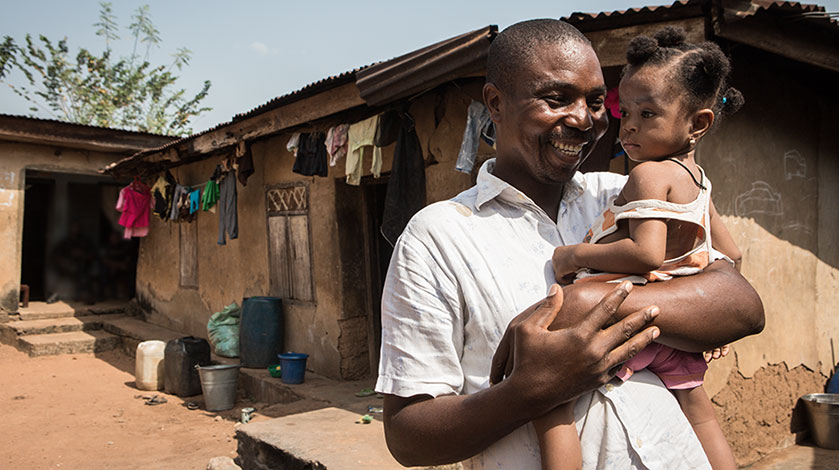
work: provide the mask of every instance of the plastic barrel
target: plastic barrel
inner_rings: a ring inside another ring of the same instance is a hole
[[[198,372],[195,368],[196,365],[210,365],[210,347],[208,342],[204,339],[189,336],[168,341],[166,345],[164,359],[164,386],[167,393],[183,397],[198,395],[202,393],[201,384]]]
[[[305,374],[306,365],[308,354],[302,353],[290,353],[279,354],[282,375],[281,376],[282,382],[288,384],[298,384],[303,383]]]
[[[283,351],[284,341],[284,317],[281,299],[276,297],[251,297],[244,300],[240,322],[240,359],[242,367],[253,368],[264,368],[275,363],[278,354]]]
[[[200,383],[204,398],[206,411],[221,411],[228,410],[234,407],[236,395],[239,365],[235,364],[233,365],[209,365],[205,366],[197,365],[196,368],[200,377]]]

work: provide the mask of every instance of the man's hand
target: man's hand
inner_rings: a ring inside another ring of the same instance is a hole
[[[563,292],[557,285],[552,286],[548,297],[525,311],[512,320],[492,360],[490,382],[496,384],[506,376],[519,382],[520,389],[537,402],[542,402],[550,395],[556,396],[553,406],[566,402],[611,380],[618,367],[658,337],[660,329],[649,325],[659,312],[657,307],[648,307],[635,312],[616,322],[613,315],[632,289],[632,283],[624,282],[608,294],[579,321],[549,331],[563,304]]]
[[[574,257],[574,251],[577,245],[568,245],[566,246],[559,246],[554,249],[552,258],[552,262],[557,282],[564,284],[569,284],[569,279],[573,280],[573,275],[581,268],[573,263]]]

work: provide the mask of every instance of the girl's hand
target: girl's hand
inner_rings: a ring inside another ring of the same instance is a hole
[[[577,246],[578,245],[571,245],[567,246],[560,246],[555,249],[552,258],[552,262],[555,273],[556,281],[567,283],[569,276],[573,282],[573,276],[580,267],[575,265],[574,261],[574,252]]]

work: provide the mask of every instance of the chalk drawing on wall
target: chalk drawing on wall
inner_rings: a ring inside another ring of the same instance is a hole
[[[15,201],[16,191],[14,190],[10,190],[0,189],[0,207],[12,207]]]
[[[746,217],[753,216],[757,214],[765,214],[775,216],[782,216],[783,212],[781,198],[781,194],[773,189],[769,184],[764,181],[754,181],[752,185],[751,189],[739,195],[735,199],[735,214],[740,217]]]
[[[0,207],[12,207],[15,202],[15,198],[17,191],[15,183],[15,172],[0,172]]]
[[[16,189],[15,180],[15,172],[0,172],[0,189]]]
[[[807,235],[812,235],[812,229],[805,224],[797,221],[794,221],[784,225],[784,229],[792,231],[798,231],[803,233]]]
[[[784,163],[785,179],[788,181],[795,177],[804,178],[806,177],[806,161],[796,148],[784,152]]]

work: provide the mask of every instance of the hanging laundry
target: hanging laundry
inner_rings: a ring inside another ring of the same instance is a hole
[[[288,142],[286,147],[288,151],[292,153],[296,158],[298,149],[301,134],[298,132],[293,133]]]
[[[214,213],[214,207],[219,199],[219,185],[215,180],[211,179],[206,184],[203,192],[201,198],[201,210],[206,211],[213,209]]]
[[[404,114],[402,119],[398,137],[394,151],[393,165],[387,186],[382,219],[381,233],[387,241],[393,245],[413,215],[425,206],[426,198],[425,165],[421,147],[415,128],[414,121],[410,114]]]
[[[170,220],[179,220],[180,216],[180,205],[182,197],[185,193],[186,194],[190,189],[179,184],[176,184],[173,191],[172,203],[170,212],[169,217]]]
[[[194,220],[194,216],[191,210],[191,200],[190,193],[192,192],[190,187],[185,187],[183,192],[182,192],[178,203],[179,221],[184,222],[191,222]]]
[[[148,233],[149,218],[151,206],[151,192],[148,187],[137,179],[132,183],[125,187],[120,191],[116,207],[118,211],[122,212],[118,223],[125,228],[123,238],[128,239],[135,237],[145,237]]]
[[[374,116],[351,125],[348,131],[348,152],[346,164],[346,171],[347,183],[356,186],[360,184],[362,169],[363,155],[372,155],[371,171],[374,177],[379,178],[381,171],[382,159],[381,148],[374,146],[374,138],[378,120],[378,116]]]
[[[162,220],[168,220],[170,215],[173,194],[176,182],[171,173],[167,170],[166,172],[158,177],[151,190],[153,201],[153,212]]]
[[[329,156],[329,166],[333,167],[336,166],[338,160],[342,158],[347,154],[348,142],[348,136],[349,124],[340,124],[329,129],[326,138],[326,143],[327,153]]]
[[[385,147],[395,142],[398,138],[401,127],[401,119],[402,113],[394,108],[379,115],[379,117],[373,142],[376,147]]]
[[[479,139],[482,139],[490,145],[494,145],[495,138],[494,127],[489,111],[483,103],[478,101],[473,100],[468,107],[466,128],[465,128],[462,141],[455,168],[459,171],[466,173],[471,173],[474,166],[479,146]]]
[[[254,173],[253,159],[250,147],[245,141],[240,141],[237,145],[235,152],[235,156],[237,160],[238,170],[237,174],[239,182],[245,187],[247,183],[247,179]]]
[[[190,210],[189,208],[190,214],[193,214],[199,210],[200,206],[201,191],[199,189],[195,189],[189,193]]]
[[[232,169],[221,177],[219,185],[220,187],[220,195],[218,203],[219,209],[219,231],[218,244],[222,245],[226,245],[225,234],[229,235],[230,240],[238,238],[237,190],[236,183],[236,172]]]
[[[295,173],[307,176],[315,175],[325,177],[328,175],[327,157],[327,150],[325,144],[325,135],[321,132],[308,134],[301,134],[297,154],[292,170]]]

